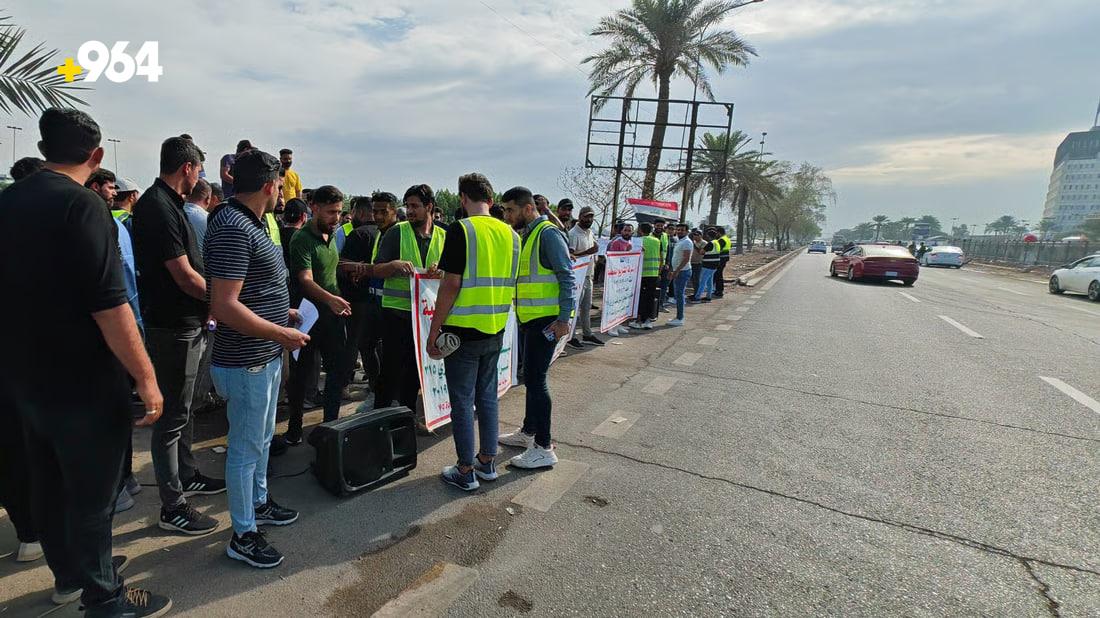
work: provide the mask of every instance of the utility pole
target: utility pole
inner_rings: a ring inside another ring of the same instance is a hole
[[[763,156],[766,139],[766,138],[768,134],[766,131],[762,132],[762,137],[760,142],[760,155]]]
[[[113,144],[114,164],[114,172],[117,176],[120,173],[118,168],[117,151],[118,144],[122,141],[117,139],[112,138],[108,138],[107,141]]]
[[[12,130],[12,142],[13,162],[13,166],[16,160],[16,131],[21,131],[23,128],[10,125],[8,125],[5,127]]]

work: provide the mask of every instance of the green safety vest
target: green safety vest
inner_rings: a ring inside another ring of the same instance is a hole
[[[274,245],[281,246],[281,236],[279,227],[276,219],[273,213],[265,213],[264,217],[268,234]]]
[[[354,224],[351,222],[347,222],[341,226],[343,230],[344,235],[345,239],[354,229]]]
[[[387,278],[384,282],[382,305],[386,308],[411,311],[411,290],[408,276],[401,275]],[[422,260],[416,239],[416,233],[409,222],[405,221],[397,224],[397,228],[400,235],[400,260],[408,261],[418,268],[427,268]],[[427,255],[427,261],[428,265],[437,264],[441,256],[445,235],[445,231],[438,226],[434,226]]]
[[[495,334],[505,329],[515,293],[520,250],[519,236],[505,223],[489,216],[475,216],[459,220],[465,236],[466,252],[466,262],[461,287],[450,313],[444,323],[449,326],[475,329],[486,334]]]
[[[722,250],[726,257],[728,257],[730,253],[732,245],[732,242],[728,236],[729,235],[724,235],[718,240],[721,240],[723,246]]]
[[[541,238],[543,230],[554,225],[545,219],[535,227],[523,242],[519,260],[516,294],[517,317],[520,323],[526,323],[541,317],[557,316],[559,312],[559,283],[553,271],[542,266],[539,259]]]
[[[123,209],[118,209],[116,210],[111,210],[111,215],[117,220],[121,223],[125,223],[132,216],[130,212]]]
[[[645,236],[643,239],[643,260],[641,277],[656,277],[660,275],[661,258],[660,254],[662,241],[657,238],[652,236]]]
[[[663,263],[667,258],[670,241],[669,235],[663,231],[660,237],[660,261]]]

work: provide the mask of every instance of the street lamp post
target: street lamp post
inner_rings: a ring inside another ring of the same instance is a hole
[[[764,153],[764,148],[766,140],[768,134],[765,130],[763,133],[762,131],[762,137],[759,143],[760,143],[760,155],[762,156]]]
[[[13,166],[16,159],[16,131],[21,131],[23,128],[10,125],[8,125],[5,127],[12,130],[12,142],[13,162]]]
[[[117,148],[119,143],[121,143],[121,140],[110,138],[109,137],[107,141],[113,144],[114,164],[114,171],[116,175],[119,174],[118,164],[117,157]]]

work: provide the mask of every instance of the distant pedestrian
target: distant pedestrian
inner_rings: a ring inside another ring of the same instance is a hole
[[[283,186],[281,195],[284,205],[292,199],[298,198],[302,198],[302,183],[300,177],[297,172],[292,169],[293,159],[293,151],[289,148],[284,148],[279,151],[281,168],[281,174],[283,177]]]
[[[209,211],[217,204],[212,204],[212,192],[210,184],[205,180],[200,178],[186,198],[184,209],[188,220],[195,232],[198,245],[201,252],[204,243]]]
[[[674,295],[676,306],[676,318],[666,323],[671,326],[682,326],[684,322],[684,311],[686,299],[686,291],[687,283],[691,279],[693,268],[691,258],[694,252],[694,243],[689,237],[687,224],[681,223],[676,225],[676,235],[677,241],[671,250],[672,256],[670,275],[674,285]]]
[[[694,302],[710,302],[715,289],[713,278],[720,265],[721,257],[721,250],[715,229],[711,228],[705,232],[706,249],[703,257],[699,288],[693,298]]]
[[[234,196],[234,179],[232,174],[232,170],[236,157],[254,148],[249,140],[245,139],[239,141],[236,148],[235,153],[227,154],[223,156],[220,162],[220,178],[222,182],[222,189],[224,197],[227,198]]]
[[[636,318],[627,326],[637,329],[652,329],[657,313],[658,292],[657,287],[660,281],[661,255],[661,240],[654,235],[652,223],[644,222],[639,224],[638,230],[643,243],[640,289],[638,311]]]

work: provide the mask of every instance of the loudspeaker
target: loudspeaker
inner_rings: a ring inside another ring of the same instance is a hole
[[[310,443],[315,447],[315,459],[311,468],[323,487],[335,495],[342,496],[379,487],[406,476],[417,465],[417,446],[414,414],[408,408],[400,406],[359,413],[320,425],[311,432]]]

